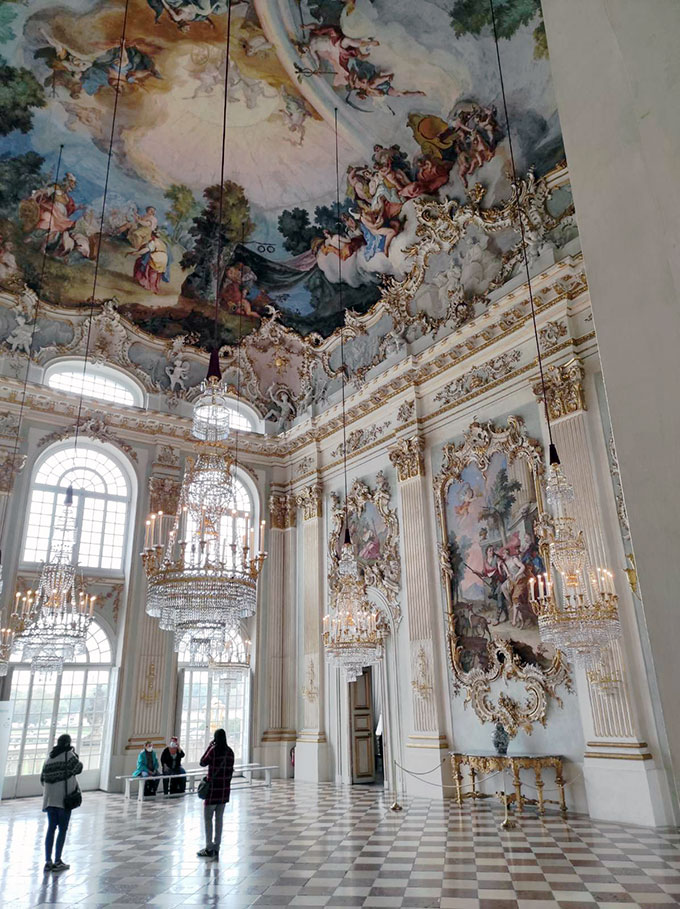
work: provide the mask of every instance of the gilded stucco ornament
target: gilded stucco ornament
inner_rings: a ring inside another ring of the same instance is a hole
[[[397,472],[398,479],[400,483],[420,476],[424,476],[425,470],[423,453],[424,449],[424,441],[422,437],[414,436],[402,439],[389,449],[389,457]]]
[[[296,526],[296,520],[297,504],[295,498],[292,494],[278,491],[270,494],[269,501],[270,523],[271,529],[287,529]]]
[[[358,527],[367,506],[372,505],[385,526],[377,557],[366,560],[362,559],[361,552],[357,553],[359,565],[366,586],[375,588],[386,600],[395,626],[400,622],[401,614],[398,600],[401,587],[401,571],[398,545],[399,525],[396,510],[390,506],[391,494],[389,482],[381,470],[375,477],[375,488],[356,478],[348,493],[346,506],[337,493],[331,492],[331,530],[329,538],[329,567],[328,578],[330,590],[334,591],[337,586],[341,541],[344,530],[346,512],[350,519],[350,528],[354,521]],[[352,540],[353,544],[359,547],[359,541]]]
[[[150,512],[155,513],[161,511],[167,515],[173,515],[176,513],[181,490],[181,481],[167,476],[158,476],[154,475],[149,478]]]
[[[417,221],[416,234],[418,240],[404,252],[413,264],[404,278],[387,278],[379,304],[389,312],[398,331],[409,325],[417,325],[426,333],[444,324],[462,325],[471,319],[479,307],[487,308],[486,295],[507,281],[523,258],[523,245],[517,223],[517,210],[521,213],[525,241],[530,259],[536,258],[548,241],[548,234],[558,226],[563,226],[573,218],[573,206],[569,206],[559,217],[552,216],[547,207],[551,192],[545,178],[536,178],[534,171],[530,171],[513,186],[514,191],[505,203],[483,208],[486,187],[479,183],[468,190],[468,201],[462,204],[452,199],[440,201],[420,197],[414,201]],[[450,254],[471,226],[490,236],[506,230],[514,230],[518,240],[500,259],[496,273],[490,281],[484,295],[466,298],[454,278],[446,284],[445,306],[434,316],[414,309],[413,301],[426,280],[428,267],[433,257],[441,253]]]
[[[78,427],[79,435],[111,444],[121,450],[134,461],[137,461],[137,451],[129,444],[114,434],[104,420],[94,417],[81,421]],[[41,448],[75,435],[77,425],[70,425],[58,429],[42,437],[38,443],[38,447]]]
[[[568,665],[558,652],[551,670],[545,671],[530,664],[522,664],[509,642],[499,639],[488,642],[488,648],[491,668],[486,672],[478,668],[465,672],[460,663],[461,647],[456,647],[451,654],[454,676],[465,688],[465,705],[470,704],[481,721],[487,723],[501,723],[513,738],[520,729],[530,735],[535,723],[547,726],[548,699],[552,697],[561,708],[564,704],[556,689],[563,683],[569,692],[572,687]],[[522,696],[513,697],[508,691],[508,682],[515,683]],[[495,698],[492,693],[492,684],[502,681],[502,687]]]
[[[391,421],[386,421],[381,424],[377,424],[367,427],[353,430],[347,434],[346,445],[342,442],[330,453],[332,458],[337,458],[352,454],[362,449],[371,444],[383,436],[391,425]]]
[[[586,409],[583,386],[584,374],[583,366],[578,358],[574,357],[563,365],[550,366],[545,372],[545,394],[550,420],[557,420]],[[543,386],[541,382],[536,382],[533,387],[533,391],[540,403],[543,403]]]
[[[447,605],[447,637],[449,657],[456,690],[463,688],[466,693],[465,704],[470,703],[482,722],[502,723],[512,736],[520,729],[529,732],[535,722],[545,725],[549,698],[563,706],[556,689],[562,684],[571,691],[571,678],[567,662],[561,652],[555,651],[545,668],[523,658],[513,641],[494,636],[484,617],[474,616],[482,627],[482,638],[488,637],[485,647],[486,664],[476,665],[466,671],[462,663],[464,637],[456,626],[451,582],[454,574],[448,544],[439,542],[440,572]],[[515,416],[508,416],[505,426],[496,427],[492,422],[473,422],[465,433],[462,443],[448,443],[444,448],[441,472],[434,478],[435,503],[442,541],[449,541],[449,530],[447,523],[447,493],[452,483],[459,482],[466,467],[474,464],[485,478],[496,453],[505,454],[509,466],[519,459],[524,461],[531,475],[539,523],[544,515],[539,479],[543,472],[543,452],[538,442],[527,437],[522,420]],[[494,683],[502,683],[504,689],[497,694],[491,690]]]
[[[449,383],[433,397],[435,401],[442,404],[454,404],[472,392],[488,387],[492,387],[498,382],[508,377],[521,359],[521,352],[517,350],[512,350],[499,355],[484,363],[474,367],[455,380]]]
[[[302,509],[304,520],[310,520],[321,517],[323,513],[323,496],[321,484],[313,484],[303,488],[295,497],[297,507]]]
[[[26,455],[22,454],[16,454],[12,451],[4,450],[0,450],[0,493],[7,494],[11,492],[18,473],[25,467]]]

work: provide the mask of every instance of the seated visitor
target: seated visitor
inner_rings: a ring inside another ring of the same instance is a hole
[[[158,759],[151,742],[147,741],[143,749],[138,756],[137,766],[133,774],[134,777],[155,777],[160,776],[160,772]],[[144,796],[155,796],[159,784],[159,780],[150,779],[145,782],[144,791]]]
[[[163,751],[161,755],[161,762],[162,772],[164,776],[179,774],[185,774],[185,769],[181,766],[181,762],[185,755],[184,751],[179,747],[178,738],[173,735],[168,745]],[[169,779],[163,778],[163,785],[164,794],[183,793],[186,788],[186,780],[177,778]]]

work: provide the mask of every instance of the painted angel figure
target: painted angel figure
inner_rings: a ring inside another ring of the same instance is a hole
[[[187,0],[147,0],[148,5],[155,12],[155,22],[158,23],[163,14],[167,13],[169,17],[177,26],[180,31],[188,30],[190,24],[196,22],[205,22],[211,27],[215,28],[211,16],[226,13],[228,9],[228,0]]]

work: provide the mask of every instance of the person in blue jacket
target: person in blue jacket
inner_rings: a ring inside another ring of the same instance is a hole
[[[136,777],[160,777],[159,761],[154,750],[152,742],[147,741],[143,749],[138,756],[137,766],[133,774]],[[155,796],[159,785],[160,779],[148,779],[145,783],[144,796]]]

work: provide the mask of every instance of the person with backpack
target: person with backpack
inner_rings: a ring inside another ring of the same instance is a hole
[[[81,805],[82,797],[76,777],[83,771],[83,766],[72,746],[70,734],[62,734],[44,762],[40,777],[44,790],[42,810],[48,814],[48,827],[45,839],[45,872],[58,872],[67,870],[70,866],[62,860],[62,853],[72,810]],[[51,860],[56,830],[58,829],[54,861]]]
[[[234,766],[234,752],[228,745],[224,728],[215,731],[213,740],[199,761],[200,765],[209,769],[207,775],[199,786],[198,794],[204,801],[204,815],[206,846],[197,853],[198,857],[218,858],[222,834],[224,809],[229,800]]]

